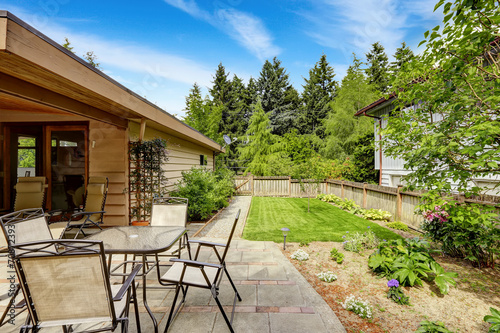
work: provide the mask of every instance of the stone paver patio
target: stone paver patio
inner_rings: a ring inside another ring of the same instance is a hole
[[[279,245],[272,242],[258,242],[244,240],[235,236],[226,260],[228,270],[242,298],[242,302],[237,302],[233,325],[236,332],[288,332],[346,332],[335,314],[321,297],[280,251]],[[225,322],[208,290],[193,288],[189,288],[185,305],[168,332],[229,332]],[[157,285],[155,272],[151,272],[148,281],[147,297],[149,305],[159,323],[159,331],[163,332],[174,293],[173,290],[153,288]],[[0,257],[0,309],[2,313],[8,301],[6,297],[9,287],[7,272],[7,257]],[[228,218],[234,220],[235,212],[241,206],[248,211],[249,199],[234,200],[225,213],[215,223],[226,223]],[[224,278],[220,289],[220,300],[224,306],[231,307],[234,295],[228,281]],[[140,301],[140,314],[142,332],[153,332],[151,319]],[[8,324],[0,328],[0,332],[18,332],[26,317],[26,312],[15,319],[15,325]],[[204,249],[200,254],[200,261],[216,262],[214,254]],[[216,233],[223,235],[222,229],[213,226],[205,231],[207,235]],[[131,309],[129,331],[136,332],[134,316]],[[202,237],[202,239],[225,243],[226,238]],[[239,222],[242,231],[246,214],[246,210]],[[113,264],[118,264],[121,259],[117,256],[113,256]],[[62,332],[60,328],[44,330],[48,332]],[[139,299],[142,300],[142,288],[139,288]]]

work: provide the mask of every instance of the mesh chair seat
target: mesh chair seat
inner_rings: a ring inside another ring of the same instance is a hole
[[[18,182],[15,186],[16,191],[16,195],[14,203],[14,211],[17,211],[30,208],[43,208],[45,197],[45,193],[48,186],[46,184],[46,177],[19,177]]]
[[[187,266],[182,280],[183,284],[200,287],[204,287],[209,288],[210,286],[202,272],[200,268],[197,267]],[[184,267],[184,263],[180,262],[175,262],[171,267],[161,278],[161,280],[166,281],[180,281],[183,271]],[[209,281],[214,281],[218,272],[220,268],[214,267],[210,267],[206,266],[202,269],[204,269],[206,275]]]

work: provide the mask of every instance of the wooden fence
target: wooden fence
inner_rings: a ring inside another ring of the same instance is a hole
[[[302,180],[303,186],[300,184],[299,180],[291,179],[291,177],[261,177],[253,176],[245,177],[237,176],[235,180],[238,195],[264,196],[283,197],[316,197],[318,193],[329,194],[334,194],[342,198],[347,198],[353,200],[361,207],[367,209],[373,208],[380,209],[390,212],[393,216],[393,220],[401,221],[409,225],[414,228],[419,228],[422,221],[422,216],[414,213],[422,192],[402,192],[402,186],[396,187],[398,188],[346,181],[336,180],[329,180],[323,181],[318,184],[311,180]],[[500,196],[486,196],[466,199],[457,195],[457,199],[464,202],[472,202],[499,206],[500,202]]]

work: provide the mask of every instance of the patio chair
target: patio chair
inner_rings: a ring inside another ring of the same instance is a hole
[[[233,332],[232,323],[237,299],[242,300],[226,268],[225,260],[239,217],[241,210],[239,210],[235,218],[228,240],[226,244],[222,244],[198,240],[191,240],[188,242],[198,245],[194,260],[181,259],[175,258],[170,259],[173,263],[172,267],[161,277],[160,283],[175,284],[176,290],[165,329],[166,333],[178,312],[185,301],[186,295],[189,287],[203,288],[211,290],[211,295],[215,300],[223,316],[230,331]],[[218,297],[219,293],[219,288],[223,275],[225,273],[235,293],[231,315],[231,319],[229,320],[222,306]],[[219,262],[216,264],[197,261],[198,256],[202,247],[208,247],[213,250]],[[182,292],[182,298],[178,306],[176,307],[178,297],[181,290]],[[224,248],[222,255],[219,254],[218,248]]]
[[[10,248],[15,244],[44,240],[52,240],[53,238],[46,221],[43,209],[38,208],[36,209],[26,209],[8,214],[0,217],[0,228],[4,237],[0,237],[1,242]],[[15,304],[15,300],[18,295],[20,290],[20,285],[16,284],[14,291],[9,294],[10,300],[5,310],[0,318],[0,327],[9,322],[5,320],[10,309],[13,307],[17,310],[15,315],[12,319],[18,316],[18,315],[26,310],[26,302],[23,300]]]
[[[154,198],[152,205],[150,226],[173,226],[186,227],[187,223],[188,198],[170,197],[163,197],[161,198]],[[181,252],[187,245],[189,248],[187,232],[182,239],[179,242],[179,247],[166,252],[164,252],[155,256],[158,274],[158,278],[160,278],[159,266],[171,266],[171,264],[160,265],[160,257],[173,257],[180,258]]]
[[[48,187],[46,183],[46,177],[19,177],[18,182],[15,186],[16,194],[14,204],[14,211],[18,211],[29,208],[43,208],[45,201],[45,194]]]
[[[89,177],[88,183],[85,196],[85,204],[83,210],[76,210],[69,214],[61,210],[49,212],[50,215],[49,220],[50,221],[55,213],[60,213],[62,222],[54,222],[49,224],[50,229],[53,230],[54,234],[61,234],[61,238],[63,238],[65,233],[70,230],[76,228],[78,230],[74,237],[76,239],[81,232],[85,236],[84,228],[95,226],[102,230],[101,225],[103,222],[104,209],[108,190],[108,177]]]
[[[91,332],[114,331],[121,323],[121,332],[127,332],[128,328],[130,303],[133,302],[138,333],[140,326],[137,301],[135,277],[143,265],[137,264],[123,285],[111,285],[105,258],[103,243],[99,241],[79,240],[49,240],[36,242],[16,244],[11,246],[15,253],[14,262],[24,296],[27,301],[29,315],[25,324],[20,330],[36,332],[42,328],[62,326],[64,332],[76,330],[80,332]]]

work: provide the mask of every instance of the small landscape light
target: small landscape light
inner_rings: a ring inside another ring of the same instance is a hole
[[[285,250],[286,243],[286,239],[287,235],[290,230],[289,228],[283,227],[285,228],[281,228],[281,230],[283,234],[284,238],[284,242],[283,249]]]

